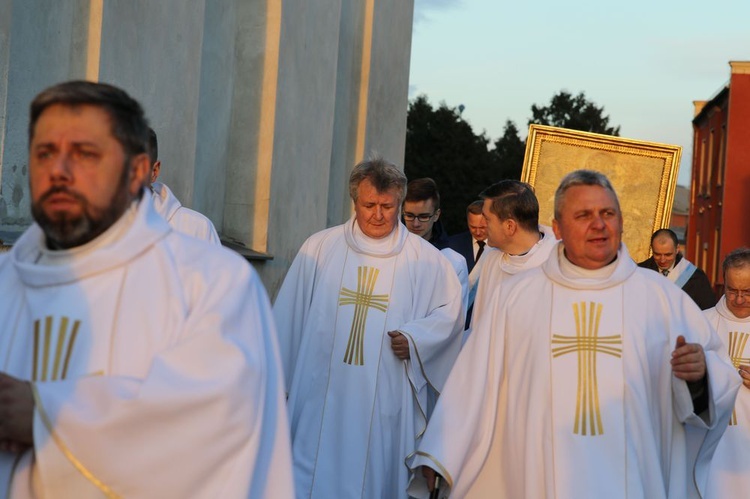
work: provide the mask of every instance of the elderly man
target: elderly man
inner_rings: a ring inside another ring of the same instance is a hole
[[[156,210],[170,225],[174,229],[185,234],[204,240],[213,244],[220,245],[220,239],[212,222],[206,217],[200,213],[183,206],[169,188],[164,184],[157,181],[160,174],[161,162],[158,157],[158,140],[155,131],[149,127],[149,145],[148,149],[150,166],[150,172],[147,178],[151,191]]]
[[[720,440],[710,467],[706,499],[738,499],[746,497],[750,488],[750,347],[747,342],[750,337],[750,248],[740,248],[728,254],[723,263],[723,270],[725,289],[724,294],[715,307],[704,312],[714,330],[718,333],[733,364],[739,371],[745,387],[740,389],[730,421],[729,427]]]
[[[492,307],[479,317],[440,398],[411,466],[417,471],[411,494],[424,497],[438,472],[445,480],[443,491],[456,497],[611,498],[686,498],[696,492],[688,461],[685,423],[708,429],[713,437],[724,431],[740,379],[727,361],[720,341],[689,297],[655,273],[638,269],[621,242],[622,218],[618,200],[607,178],[598,173],[581,169],[566,176],[556,191],[553,230],[561,241],[541,266],[510,278],[493,294]],[[697,474],[704,473],[713,446],[705,445],[699,458]]]
[[[533,190],[528,184],[514,180],[503,180],[485,189],[480,195],[483,200],[483,215],[486,221],[488,244],[491,248],[476,265],[470,276],[471,285],[476,291],[476,297],[473,302],[473,321],[485,309],[491,306],[490,300],[494,290],[498,288],[505,278],[527,269],[539,266],[546,260],[557,241],[551,227],[538,225],[539,204]]]
[[[452,267],[437,249],[399,224],[399,213],[405,194],[406,178],[396,167],[380,158],[359,163],[350,176],[349,191],[354,204],[354,216],[344,224],[314,234],[305,242],[291,266],[274,305],[287,383],[297,495],[306,498],[363,497],[370,498],[403,497],[408,478],[404,461],[424,429],[429,399],[441,390],[460,347],[462,324],[461,288]]]
[[[671,229],[659,229],[652,234],[651,242],[652,256],[646,260],[639,263],[640,267],[647,268],[659,272],[685,291],[703,311],[716,305],[716,297],[706,274],[689,261],[677,250],[678,240],[676,235]]]
[[[292,497],[291,462],[280,370],[270,307],[260,280],[243,260],[229,251],[177,233],[155,212],[144,186],[149,164],[146,148],[148,127],[140,105],[119,88],[90,82],[68,82],[46,89],[32,102],[29,130],[29,169],[32,212],[35,221],[8,253],[0,257],[0,320],[5,324],[0,340],[3,359],[0,389],[0,489],[12,498],[168,497]]]

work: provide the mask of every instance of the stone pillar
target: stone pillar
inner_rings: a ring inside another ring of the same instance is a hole
[[[0,186],[0,239],[7,229],[17,233],[29,224],[27,130],[29,102],[39,91],[57,82],[73,79],[88,79],[120,86],[141,102],[158,137],[163,180],[184,204],[203,213],[213,221],[223,239],[273,259],[253,262],[273,296],[301,244],[311,233],[345,221],[352,211],[346,182],[354,164],[373,151],[399,165],[403,164],[413,0],[195,0],[124,1],[80,0],[52,2],[45,0],[0,0]]]

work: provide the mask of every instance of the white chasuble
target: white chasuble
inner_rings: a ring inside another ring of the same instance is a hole
[[[320,432],[319,455],[326,456],[324,462],[319,460],[313,480],[313,497],[331,490],[325,478],[333,471],[343,477],[361,476],[366,464],[371,433],[372,415],[375,403],[379,369],[382,354],[391,355],[390,338],[387,334],[386,319],[394,281],[395,258],[375,258],[351,251],[347,251],[334,323],[334,337],[330,363],[330,377],[325,399],[324,416]],[[348,453],[337,452],[342,448],[348,448]]]
[[[249,265],[235,253],[172,231],[145,197],[131,207],[132,222],[122,229],[121,220],[93,241],[73,250],[50,252],[44,248],[42,229],[33,224],[7,254],[0,256],[0,318],[6,326],[0,332],[0,371],[30,382],[34,398],[33,447],[18,455],[0,451],[0,491],[15,499],[51,497],[64,499],[174,497],[293,497],[290,449],[281,372],[270,305],[259,279]]]
[[[463,308],[461,286],[448,260],[434,247],[399,224],[389,236],[376,240],[364,237],[353,218],[345,224],[315,234],[306,241],[293,262],[276,299],[274,309],[287,384],[296,491],[298,498],[362,497],[375,499],[404,497],[409,474],[403,460],[413,451],[426,425],[430,399],[442,388],[460,348]],[[393,352],[389,331],[400,331],[409,342],[410,359],[401,361]]]
[[[541,266],[507,278],[493,293],[485,313],[478,317],[436,406],[410,467],[414,472],[409,490],[412,497],[429,497],[419,466],[430,466],[446,478],[442,494],[462,498],[604,499],[681,499],[697,497],[696,485],[726,424],[738,385],[738,378],[728,362],[720,341],[689,296],[654,272],[636,267],[623,244],[614,263],[592,272],[573,266],[564,256],[561,242]],[[687,342],[700,344],[705,352],[709,395],[709,410],[695,415],[688,385],[673,375],[670,360],[678,336],[683,334]],[[705,431],[697,458],[688,454],[687,425]]]
[[[741,386],[727,428],[718,445],[710,465],[706,497],[708,499],[738,499],[747,497],[750,490],[750,390]],[[726,307],[726,298],[724,295],[714,307],[703,312],[723,342],[733,366],[738,369],[740,365],[750,365],[750,317],[738,318]]]
[[[555,481],[559,497],[626,497],[626,461],[623,396],[624,388],[622,355],[623,335],[622,285],[600,290],[571,292],[556,284],[553,290],[551,337],[551,419],[553,424]],[[586,480],[583,475],[594,472],[598,480]],[[592,484],[600,489],[592,490]]]

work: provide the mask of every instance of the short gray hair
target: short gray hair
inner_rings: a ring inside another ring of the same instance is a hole
[[[375,158],[362,161],[355,166],[350,176],[349,185],[349,190],[351,199],[356,202],[358,194],[358,188],[361,182],[368,179],[379,193],[384,193],[392,189],[396,189],[398,198],[398,207],[402,204],[404,200],[406,192],[407,178],[395,165],[381,158]]]
[[[750,249],[745,247],[741,247],[730,252],[725,258],[722,265],[724,277],[729,269],[741,268],[750,265]]]
[[[569,188],[582,185],[593,186],[599,186],[608,190],[612,193],[616,203],[618,211],[621,211],[617,195],[608,178],[602,173],[591,170],[580,169],[567,174],[562,180],[555,193],[554,204],[554,216],[556,220],[560,220],[562,203],[566,192]]]

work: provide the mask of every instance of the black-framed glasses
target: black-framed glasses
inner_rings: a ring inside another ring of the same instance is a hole
[[[423,223],[430,221],[434,217],[435,213],[429,214],[421,214],[417,215],[409,212],[404,212],[403,217],[405,221],[413,221],[416,219]]]

